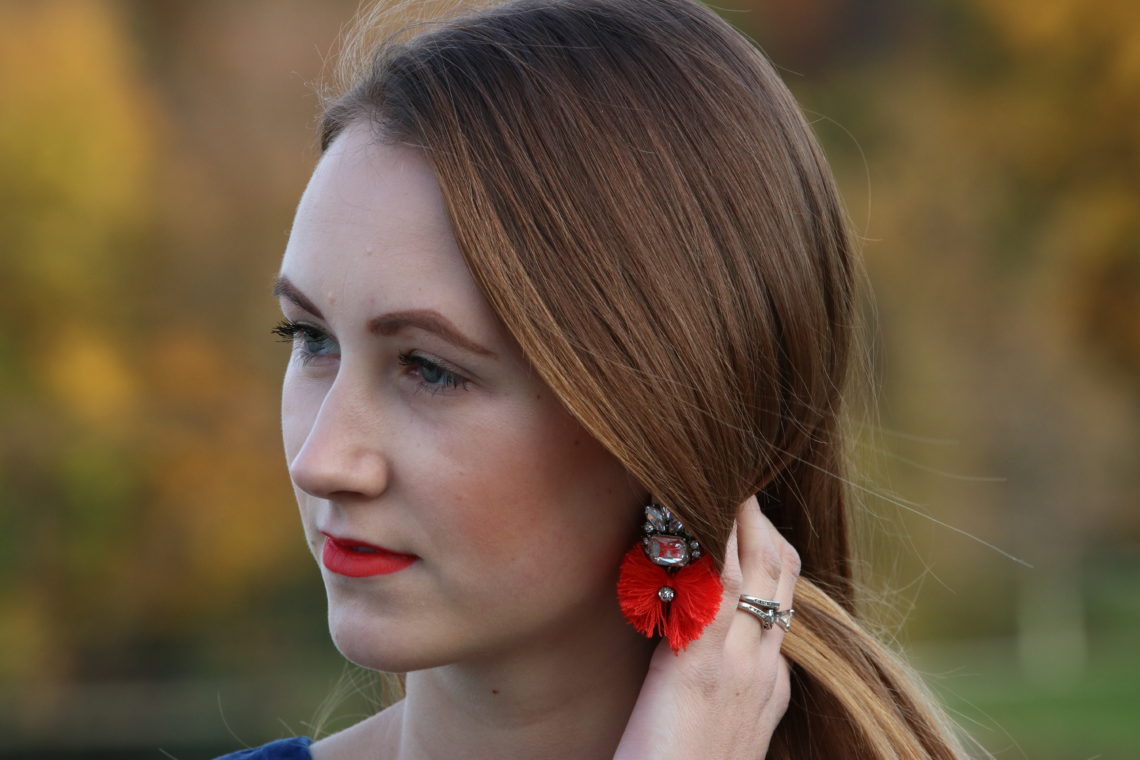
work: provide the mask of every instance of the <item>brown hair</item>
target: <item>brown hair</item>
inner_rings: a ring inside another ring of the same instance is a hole
[[[953,758],[962,756],[939,712],[910,675],[858,622],[847,525],[840,412],[851,344],[856,266],[845,220],[828,166],[794,100],[763,55],[716,15],[690,0],[520,0],[421,26],[406,38],[363,50],[345,88],[326,108],[320,128],[324,149],[351,123],[369,122],[380,140],[420,145],[437,174],[461,252],[489,301],[535,368],[575,417],[655,496],[673,509],[720,562],[737,506],[751,494],[802,556],[802,576],[796,591],[797,624],[783,644],[793,668],[793,700],[768,753],[771,758]]]

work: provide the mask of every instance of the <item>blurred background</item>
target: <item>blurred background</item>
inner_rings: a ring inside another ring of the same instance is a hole
[[[320,577],[305,551],[279,447],[276,394],[287,351],[268,332],[278,317],[269,290],[297,200],[314,162],[315,83],[357,0],[0,0],[0,612],[0,758],[198,758],[292,734],[311,734],[330,694],[352,692],[328,713],[331,730],[364,715],[372,689],[337,687],[345,669],[327,637]],[[861,509],[873,614],[915,661],[964,726],[998,758],[1140,758],[1140,220],[1140,5],[1131,0],[719,0],[719,12],[762,44],[804,106],[831,158],[863,245],[874,296],[875,339],[869,345],[877,413],[861,426]]]

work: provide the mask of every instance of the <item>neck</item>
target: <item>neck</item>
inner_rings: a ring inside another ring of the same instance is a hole
[[[399,715],[399,758],[474,758],[541,757],[553,760],[590,760],[612,757],[641,688],[654,644],[640,636],[617,615],[603,625],[592,625],[556,640],[547,640],[495,657],[411,673],[407,676],[407,695]]]

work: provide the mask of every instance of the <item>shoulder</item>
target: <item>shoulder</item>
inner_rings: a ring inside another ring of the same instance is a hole
[[[311,738],[299,737],[276,741],[254,748],[227,754],[215,760],[312,760],[309,748],[312,742]]]
[[[312,760],[353,760],[364,757],[389,757],[398,755],[399,739],[403,701],[399,701],[385,709],[339,732],[320,739],[312,744],[310,752]]]

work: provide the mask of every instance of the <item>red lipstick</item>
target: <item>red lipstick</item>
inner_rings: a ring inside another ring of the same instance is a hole
[[[395,573],[409,566],[416,561],[417,556],[389,551],[381,547],[352,539],[340,538],[324,533],[326,537],[322,553],[322,561],[325,567],[335,573],[353,578],[367,577]]]

